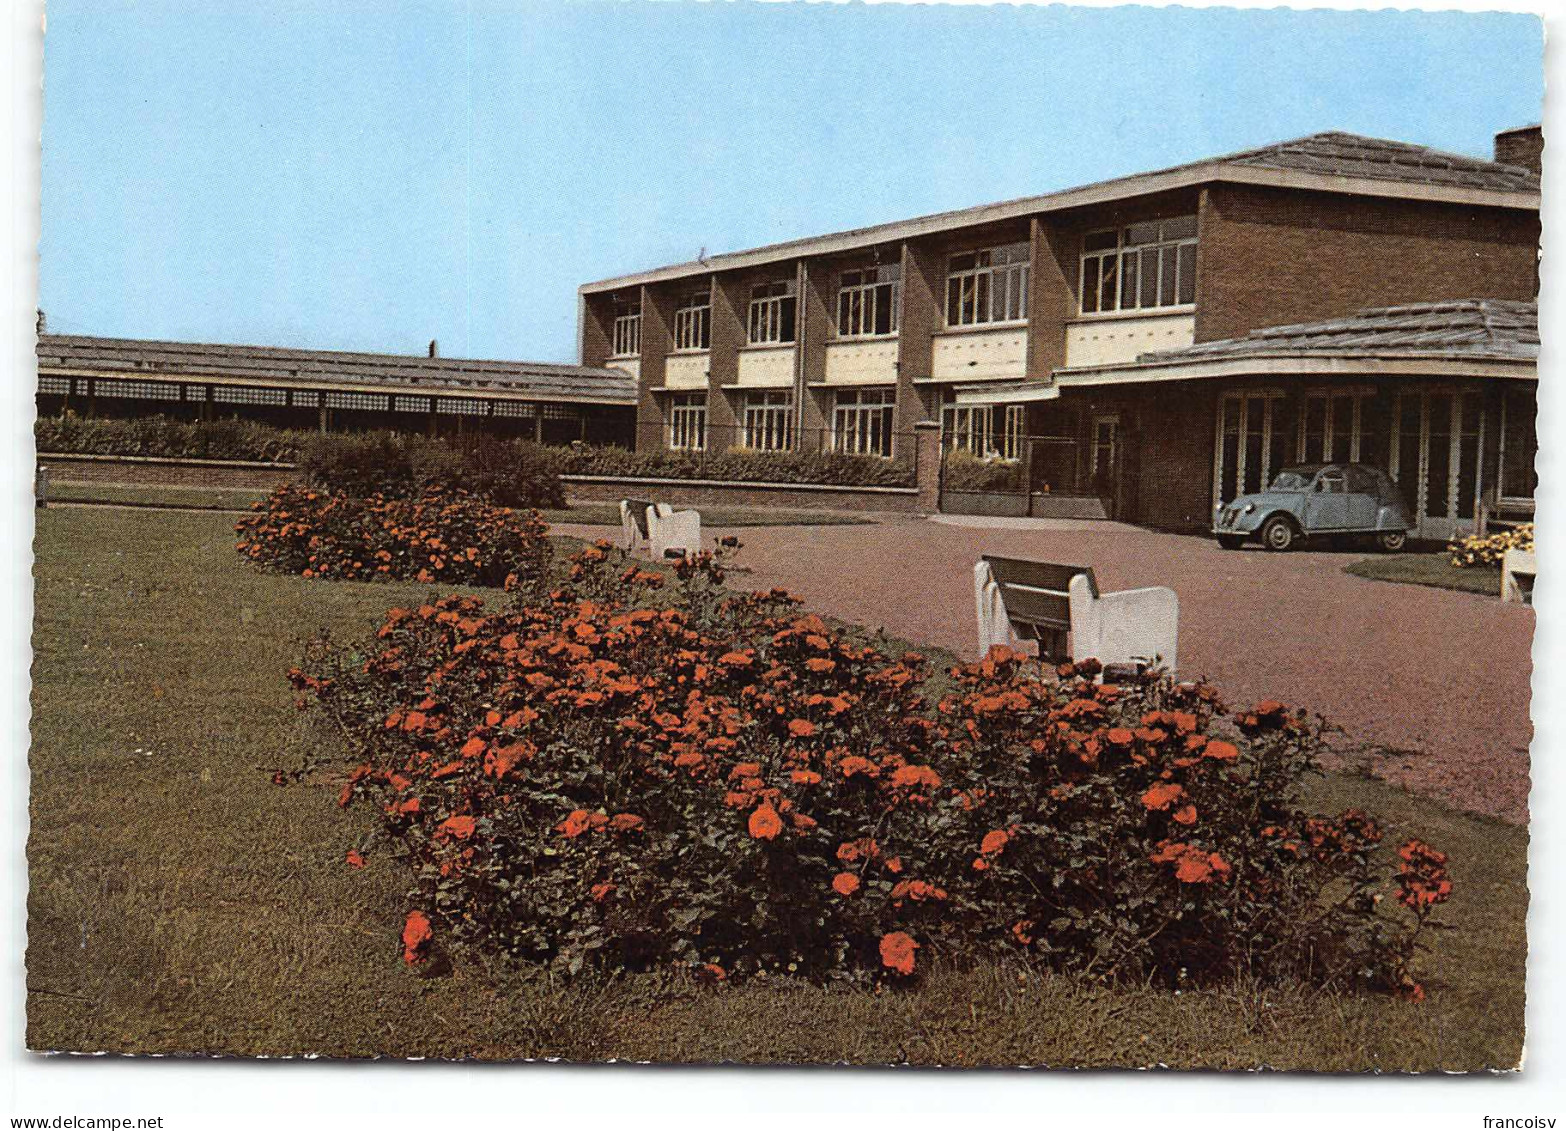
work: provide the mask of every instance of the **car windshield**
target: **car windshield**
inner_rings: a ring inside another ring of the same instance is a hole
[[[1289,491],[1298,491],[1308,489],[1320,467],[1313,466],[1305,467],[1284,468],[1272,483],[1272,490]]]

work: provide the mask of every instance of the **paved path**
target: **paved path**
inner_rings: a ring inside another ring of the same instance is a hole
[[[1271,554],[1258,549],[1224,552],[1207,538],[1164,534],[1108,523],[957,524],[892,518],[875,526],[749,528],[735,531],[745,544],[740,561],[754,571],[736,580],[748,587],[784,586],[817,610],[967,656],[977,649],[971,568],[978,555],[986,553],[1091,564],[1103,590],[1162,584],[1175,588],[1180,600],[1180,656],[1184,674],[1206,676],[1235,704],[1271,697],[1320,712],[1347,730],[1350,741],[1387,750],[1372,761],[1378,775],[1458,807],[1521,823],[1527,815],[1532,610],[1476,595],[1357,578],[1341,571],[1366,551]]]

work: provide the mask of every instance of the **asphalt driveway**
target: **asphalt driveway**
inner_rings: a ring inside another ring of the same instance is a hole
[[[1103,591],[1164,584],[1179,594],[1181,674],[1208,677],[1233,704],[1273,698],[1321,713],[1348,732],[1347,756],[1365,762],[1377,775],[1460,808],[1522,824],[1527,818],[1529,715],[1533,611],[1488,597],[1353,577],[1341,569],[1370,551],[1268,553],[1257,549],[1222,551],[1208,538],[1157,533],[1111,523],[974,523],[896,518],[879,525],[751,528],[736,532],[745,544],[740,561],[753,572],[735,580],[749,587],[784,586],[819,611],[968,656],[977,650],[971,566],[983,552],[1093,566]]]

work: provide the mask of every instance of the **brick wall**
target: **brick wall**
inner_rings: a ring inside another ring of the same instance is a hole
[[[86,483],[131,486],[169,486],[268,491],[295,478],[293,465],[264,466],[214,461],[116,457],[95,457],[39,453],[38,464],[49,469],[52,483]]]
[[[1203,191],[1199,208],[1197,342],[1237,337],[1260,327],[1328,319],[1370,307],[1477,297],[1526,300],[1535,298],[1539,223],[1537,212],[1398,201],[1232,185],[1213,185]]]

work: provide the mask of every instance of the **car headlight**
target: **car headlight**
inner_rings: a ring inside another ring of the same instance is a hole
[[[1246,502],[1242,508],[1240,513],[1245,514],[1251,513],[1255,508],[1255,504],[1252,502]]]

